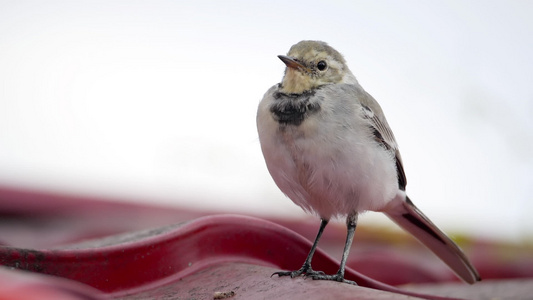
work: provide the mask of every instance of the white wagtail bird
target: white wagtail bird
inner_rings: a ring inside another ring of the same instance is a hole
[[[303,265],[299,270],[288,272],[277,272],[272,275],[296,277],[302,275],[319,280],[331,280],[356,284],[344,278],[345,266],[352,242],[359,213],[366,211],[382,212],[435,253],[441,259],[462,279],[471,284],[480,280],[479,274],[459,247],[429,220],[406,195],[406,178],[397,143],[381,108],[374,98],[363,89],[349,69],[342,55],[326,43],[318,41],[301,41],[291,47],[287,55],[278,56],[287,66],[281,83],[275,85],[268,90],[258,107],[257,124],[261,147],[269,171],[278,187],[296,204],[306,211],[316,214],[322,219],[317,236]],[[325,227],[332,217],[346,217],[347,236],[338,272],[331,276],[311,268],[312,257]]]

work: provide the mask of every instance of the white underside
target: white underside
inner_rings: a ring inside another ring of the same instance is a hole
[[[335,99],[321,102],[321,111],[310,116],[300,126],[288,125],[281,129],[279,123],[274,120],[269,108],[273,100],[272,93],[274,87],[269,90],[260,104],[257,119],[260,142],[268,169],[278,187],[295,203],[307,211],[313,212],[324,218],[329,218],[367,210],[380,211],[399,193],[394,159],[391,153],[380,147],[372,138],[372,133],[366,124],[367,120],[361,116],[361,107],[357,99],[345,99],[341,96],[335,97],[335,92],[325,90],[326,95],[333,95]]]

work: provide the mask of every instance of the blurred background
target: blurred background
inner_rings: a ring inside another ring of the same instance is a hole
[[[255,1],[193,1],[5,1],[0,1],[0,185],[21,188],[104,197],[180,207],[302,219],[306,215],[279,191],[268,173],[260,149],[255,122],[257,105],[268,88],[281,80],[285,66],[275,55],[285,54],[292,44],[304,39],[324,40],[342,53],[362,86],[379,101],[399,142],[407,174],[409,197],[445,231],[454,231],[491,239],[523,241],[533,237],[533,155],[533,80],[533,1],[453,1],[437,2],[415,1]],[[366,213],[360,223],[393,225],[378,213]]]

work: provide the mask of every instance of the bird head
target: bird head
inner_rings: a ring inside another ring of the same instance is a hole
[[[318,41],[301,41],[291,47],[287,55],[279,55],[278,57],[285,63],[286,67],[285,74],[282,81],[281,87],[281,91],[288,94],[298,94],[315,89],[326,84],[347,83],[357,83],[355,78],[348,68],[342,55],[333,48],[324,42]]]

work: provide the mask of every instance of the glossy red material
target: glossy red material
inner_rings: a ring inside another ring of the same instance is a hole
[[[106,299],[107,297],[101,291],[72,281],[50,276],[45,276],[38,274],[20,271],[14,269],[0,268],[0,299],[36,300],[41,299],[68,300],[74,300],[78,299],[93,300]]]
[[[7,247],[1,247],[0,264],[7,267],[44,274],[62,277],[86,284],[113,296],[129,294],[161,284],[169,280],[175,281],[213,265],[222,263],[235,262],[286,269],[297,269],[305,257],[310,246],[310,242],[291,231],[276,224],[255,218],[233,215],[220,215],[203,217],[187,223],[101,239],[60,249],[31,250]],[[362,286],[402,293],[399,289],[372,280],[349,269],[346,273],[346,278],[357,281]],[[315,267],[328,273],[336,273],[337,263],[321,251],[317,251]]]
[[[355,296],[360,299],[407,299],[404,295],[434,299],[444,299],[403,290],[372,279],[347,268],[346,277],[357,282],[360,287],[332,282],[314,281],[302,278],[269,278],[273,271],[299,269],[311,246],[310,240],[285,227],[269,221],[247,216],[203,214],[196,212],[101,201],[78,197],[76,202],[68,196],[29,192],[0,188],[0,239],[4,245],[0,247],[0,292],[0,299],[10,299],[16,294],[19,299],[38,299],[29,290],[36,290],[55,299],[96,299],[109,298],[142,299],[164,297],[170,299],[190,298],[220,295],[265,298],[281,297],[296,298],[307,294],[309,299],[319,299],[336,294],[340,298]],[[330,273],[337,272],[338,262],[318,248],[313,261],[313,268]],[[384,256],[379,256],[365,269],[363,261],[354,261],[366,270],[376,269],[375,275],[379,277],[380,272],[393,277],[395,268],[376,268]],[[414,272],[424,280],[432,277],[430,269],[425,272]],[[326,234],[324,244],[328,246]],[[398,263],[407,264],[398,259]]]

